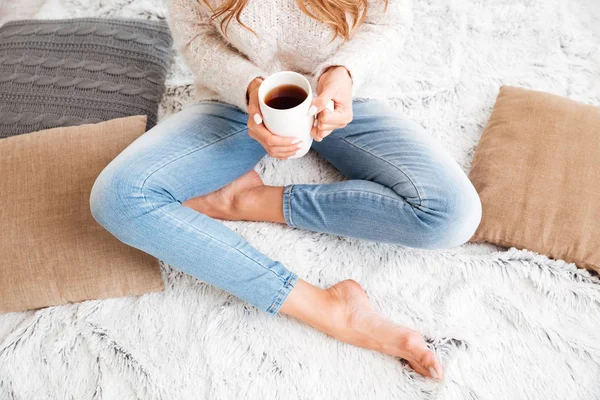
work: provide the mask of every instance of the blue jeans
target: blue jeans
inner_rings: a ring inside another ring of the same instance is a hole
[[[122,242],[146,252],[189,274],[226,291],[271,314],[276,314],[298,279],[297,275],[254,248],[240,236],[218,221],[182,205],[185,200],[213,192],[251,170],[267,154],[262,146],[247,135],[247,115],[236,107],[216,102],[200,102],[167,119],[137,139],[108,165],[95,182],[90,199],[91,211],[95,219]],[[378,101],[358,101],[353,104],[354,119],[346,128],[336,130],[320,143],[314,142],[313,147],[350,180],[318,185],[288,185],[284,191],[283,211],[286,223],[292,227],[425,249],[453,247],[466,242],[477,228],[481,215],[480,199],[469,180],[457,164],[429,138],[422,128]]]

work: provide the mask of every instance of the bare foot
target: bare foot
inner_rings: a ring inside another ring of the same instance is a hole
[[[352,280],[345,280],[326,290],[338,306],[336,315],[330,332],[326,332],[337,339],[357,346],[378,351],[405,359],[413,369],[421,375],[441,380],[443,376],[443,368],[433,352],[429,350],[425,341],[418,332],[393,323],[372,308],[366,293],[358,283]]]
[[[236,211],[236,201],[239,196],[245,192],[264,185],[260,177],[256,171],[252,170],[220,189],[207,195],[193,198],[184,202],[183,205],[202,213],[210,217],[225,220],[237,220]]]

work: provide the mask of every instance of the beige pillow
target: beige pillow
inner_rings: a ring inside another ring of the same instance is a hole
[[[481,198],[483,209],[482,223],[471,240],[488,242],[504,246],[528,249],[555,258],[575,263],[580,267],[600,271],[600,108],[586,105],[550,94],[511,87],[502,87],[493,111],[474,156],[470,177]]]
[[[158,262],[150,256],[123,244],[97,224],[91,214],[89,204],[90,192],[95,179],[106,165],[129,144],[146,130],[146,116],[134,116],[95,124],[46,130],[0,140],[0,192],[2,200],[0,207],[0,312],[18,311],[83,300],[143,294],[147,292],[160,291],[164,288]]]

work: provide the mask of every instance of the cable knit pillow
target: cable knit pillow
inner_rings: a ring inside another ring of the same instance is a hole
[[[0,140],[0,192],[1,196],[0,221],[0,312],[19,311],[91,299],[134,295],[164,290],[158,261],[147,254],[123,244],[96,223],[91,214],[89,203],[90,192],[96,177],[111,160],[145,131],[146,116],[133,116],[95,124],[57,128]]]
[[[600,272],[600,127],[600,108],[586,105],[550,94],[511,87],[502,87],[491,115],[474,155],[470,177],[481,198],[483,209],[482,222],[472,240],[489,242],[510,247],[524,248]]]
[[[164,92],[164,83],[169,63],[172,40],[166,23],[140,20],[127,20],[86,18],[69,20],[26,20],[9,22],[0,28],[0,138],[60,126],[70,126],[98,122],[133,115],[148,115],[148,129],[156,123],[158,104]]]

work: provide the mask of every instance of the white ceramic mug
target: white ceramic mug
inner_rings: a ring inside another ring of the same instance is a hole
[[[289,158],[294,159],[304,156],[310,149],[313,140],[310,134],[313,125],[314,117],[307,114],[313,99],[312,89],[309,82],[305,77],[298,73],[291,71],[281,71],[273,74],[266,78],[261,84],[258,91],[260,109],[266,128],[274,134],[287,137],[294,137],[301,140],[300,148],[295,155]],[[290,84],[295,85],[306,91],[307,95],[306,99],[300,104],[295,107],[288,109],[275,109],[265,104],[265,97],[271,90],[277,87]],[[330,102],[326,107],[333,111],[333,102]]]

